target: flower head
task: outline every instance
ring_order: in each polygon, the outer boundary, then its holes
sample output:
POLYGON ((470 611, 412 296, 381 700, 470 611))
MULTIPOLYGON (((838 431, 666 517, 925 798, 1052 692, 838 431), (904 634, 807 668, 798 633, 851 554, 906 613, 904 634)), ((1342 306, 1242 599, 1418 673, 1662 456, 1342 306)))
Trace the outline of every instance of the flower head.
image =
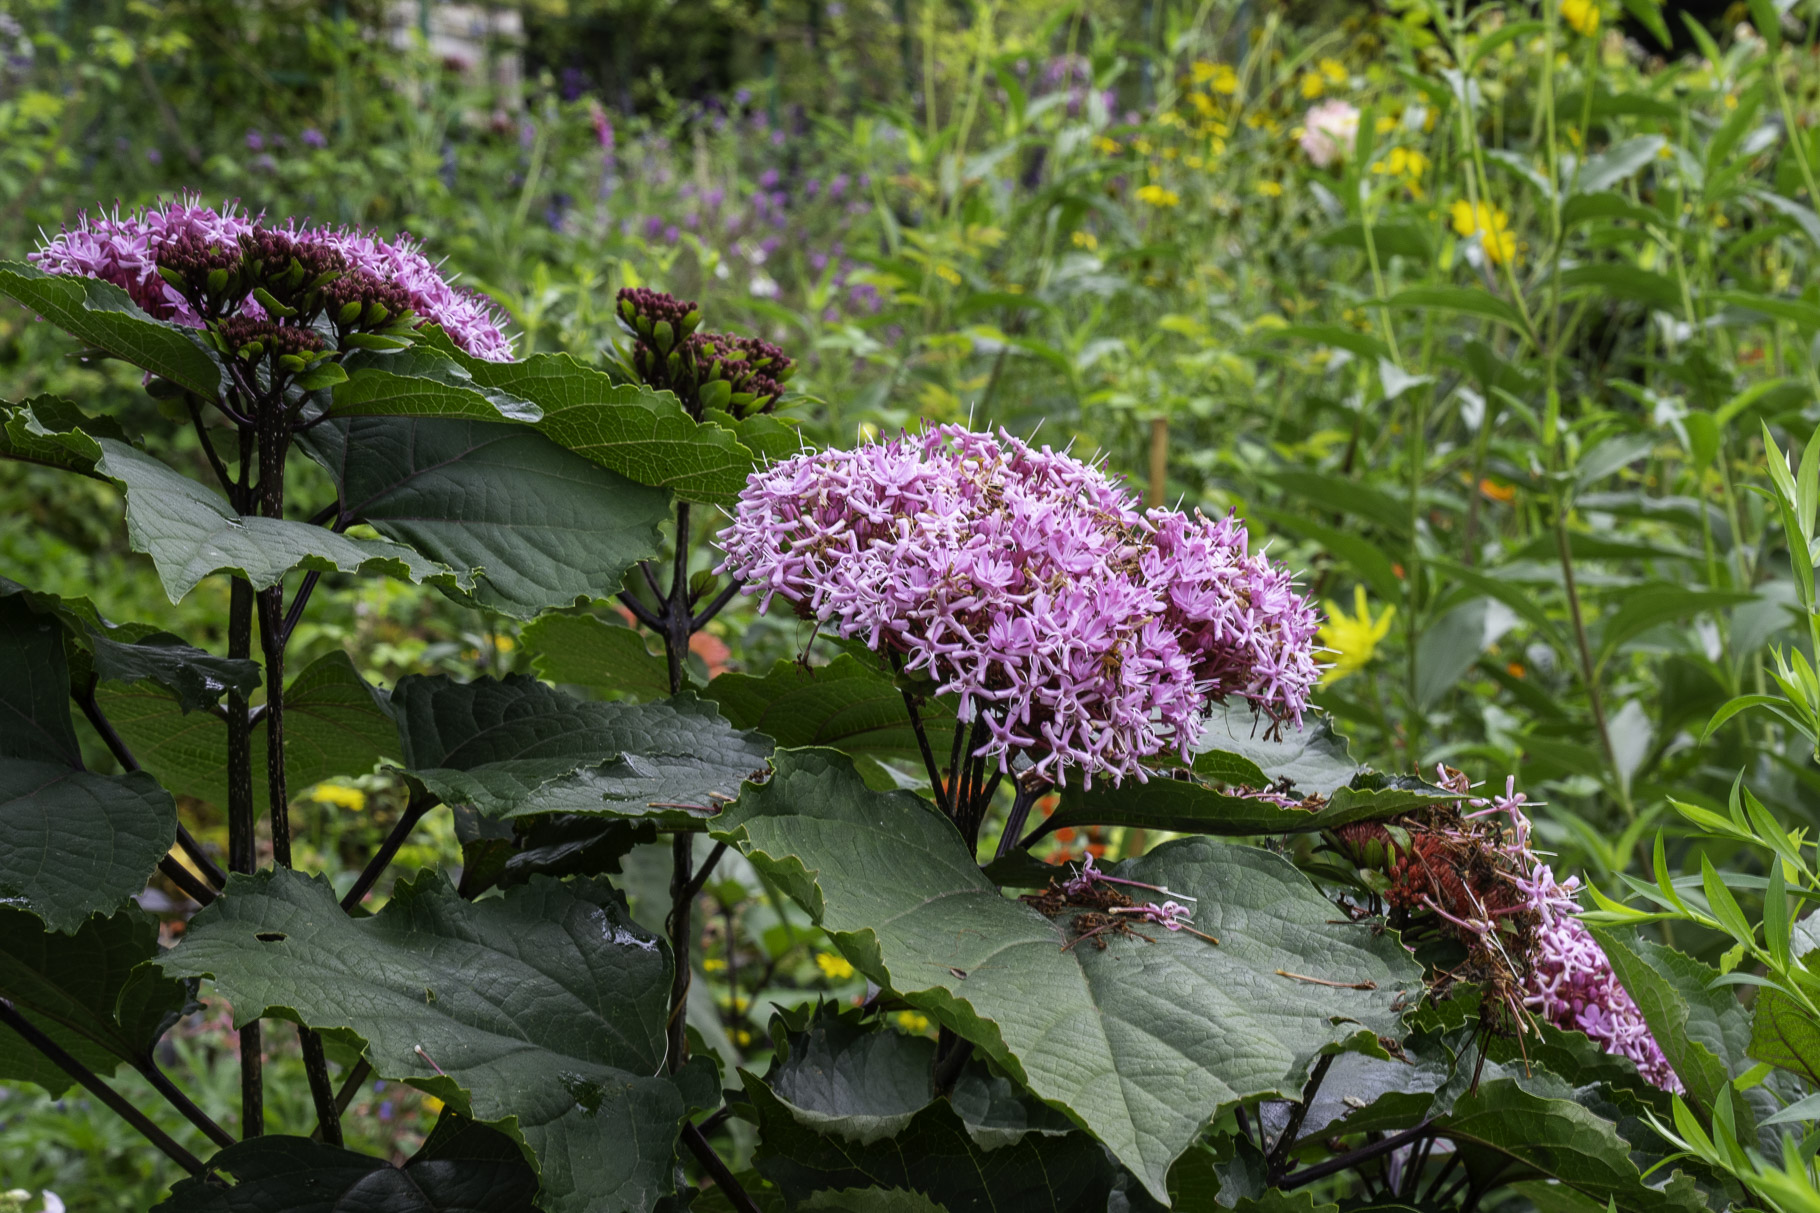
POLYGON ((1329 601, 1326 606, 1328 618, 1319 631, 1320 642, 1337 657, 1322 675, 1322 685, 1331 684, 1358 671, 1371 661, 1377 646, 1388 634, 1396 613, 1395 605, 1387 605, 1383 613, 1374 620, 1371 615, 1365 587, 1361 585, 1355 588, 1355 614, 1350 617, 1336 604, 1329 601))
MULTIPOLYGON (((290 272, 293 263, 304 271, 299 283, 315 283, 322 274, 362 273, 378 283, 388 302, 399 295, 421 319, 441 325, 460 349, 487 360, 509 360, 512 347, 491 304, 483 296, 454 287, 407 235, 391 241, 349 229, 311 228, 294 222, 271 228, 229 203, 218 210, 202 205, 197 195, 187 194, 132 212, 82 216, 29 256, 46 273, 98 278, 121 287, 144 310, 155 317, 198 328, 205 322, 197 303, 221 315, 236 312, 262 319, 265 311, 250 297, 253 286, 271 283, 247 281, 224 298, 204 288, 212 272, 238 270, 250 259, 271 263, 272 272, 290 272)), ((237 282, 247 276, 228 273, 237 282)))
POLYGON ((1572 29, 1584 36, 1591 37, 1598 30, 1601 16, 1597 0, 1562 0, 1560 11, 1562 17, 1572 29))
POLYGON ((1493 265, 1514 264, 1518 252, 1515 234, 1509 230, 1508 215, 1501 209, 1484 203, 1472 204, 1465 200, 1456 200, 1450 209, 1450 220, 1456 234, 1464 238, 1478 237, 1486 257, 1493 265))
POLYGON ((1301 148, 1315 166, 1324 169, 1346 158, 1353 147, 1357 134, 1360 115, 1357 107, 1338 99, 1322 102, 1308 110, 1303 121, 1303 131, 1299 138, 1301 148))
POLYGON ((952 425, 851 450, 799 455, 752 475, 720 543, 727 555, 719 571, 744 578, 766 608, 779 595, 800 613, 870 646, 959 699, 961 715, 986 730, 978 755, 994 757, 1005 770, 1015 755, 1028 756, 1039 776, 1062 782, 1069 767, 1085 776, 1146 777, 1142 761, 1167 749, 1189 754, 1212 703, 1237 696, 1278 721, 1299 720, 1318 672, 1312 649, 1317 614, 1284 568, 1251 551, 1242 522, 1140 508, 1132 493, 1100 469, 1062 453, 952 425))

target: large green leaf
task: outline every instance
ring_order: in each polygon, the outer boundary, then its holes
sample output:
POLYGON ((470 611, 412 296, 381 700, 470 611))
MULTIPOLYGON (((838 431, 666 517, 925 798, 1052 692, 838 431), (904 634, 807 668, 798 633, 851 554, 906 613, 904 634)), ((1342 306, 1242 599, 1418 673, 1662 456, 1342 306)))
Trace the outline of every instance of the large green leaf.
MULTIPOLYGON (((553 683, 583 687, 601 696, 614 695, 633 700, 663 699, 671 693, 666 659, 649 651, 642 634, 635 629, 596 616, 552 613, 538 618, 524 629, 519 640, 533 656, 533 667, 539 676, 553 683)), ((722 705, 730 720, 735 717, 722 705)))
POLYGON ((476 570, 474 598, 484 605, 518 618, 530 618, 548 607, 572 605, 579 598, 606 598, 619 591, 627 568, 661 548, 660 526, 671 516, 668 493, 634 483, 556 445, 530 428, 497 422, 375 416, 327 423, 305 435, 305 449, 330 472, 338 487, 343 517, 362 521, 431 559, 454 568, 476 570))
POLYGON ((1156 943, 1114 937, 1107 949, 1074 946, 1066 917, 1054 920, 1002 895, 981 872, 955 828, 925 802, 907 793, 869 793, 849 759, 830 751, 782 751, 770 782, 748 790, 713 827, 812 915, 860 971, 969 1039, 1017 1080, 1094 1132, 1160 1201, 1169 1167, 1219 1109, 1238 1100, 1297 1091, 1314 1057, 1361 1034, 1398 1036, 1399 1010, 1421 987, 1420 970, 1392 935, 1365 925, 1335 924, 1333 906, 1287 861, 1264 851, 1194 839, 1168 843, 1119 872, 1197 899, 1196 925, 1221 943, 1155 929, 1156 943))
POLYGON ((1609 958, 1616 976, 1633 998, 1672 1068, 1686 1087, 1689 1097, 1702 1108, 1710 1111, 1716 1099, 1732 1091, 1731 1079, 1750 1068, 1751 1019, 1729 986, 1713 987, 1718 971, 1674 949, 1645 940, 1628 938, 1595 927, 1591 933, 1609 958))
MULTIPOLYGON (((387 693, 365 681, 342 650, 326 654, 299 672, 287 687, 285 701, 285 759, 288 790, 294 797, 330 777, 368 774, 383 760, 395 758, 402 752, 387 693)), ((105 712, 143 767, 155 775, 172 792, 201 799, 220 807, 226 806, 226 725, 211 713, 185 713, 179 701, 152 686, 103 683, 97 696, 105 712)), ((251 733, 255 802, 262 810, 266 803, 266 722, 262 713, 251 733)))
MULTIPOLYGON (((921 769, 921 753, 900 688, 880 670, 845 652, 825 666, 807 667, 790 660, 779 660, 764 677, 732 673, 715 678, 702 693, 717 703, 735 727, 757 729, 784 747, 825 746, 852 755, 909 762, 921 769)), ((933 700, 919 706, 919 716, 942 761, 946 759, 957 714, 951 701, 933 700)))
MULTIPOLYGON (((159 954, 157 919, 132 905, 109 917, 93 916, 70 935, 50 933, 30 913, 0 907, 0 994, 92 1071, 110 1075, 122 1060, 139 1066, 150 1059, 153 1045, 179 1017, 193 1007, 193 982, 171 979, 143 963, 159 954)), ((71 1085, 71 1077, 12 1032, 0 1033, 0 1078, 30 1080, 58 1096, 71 1085)))
POLYGON ((214 1155, 205 1174, 181 1181, 152 1213, 535 1213, 536 1176, 509 1137, 451 1114, 445 1114, 417 1154, 400 1169, 387 1161, 301 1137, 271 1136, 247 1139, 214 1155))
POLYGON ((1073 785, 1063 791, 1059 807, 1043 824, 1042 832, 1086 825, 1116 825, 1230 836, 1308 832, 1330 829, 1354 822, 1386 819, 1439 802, 1458 800, 1458 796, 1408 778, 1391 779, 1369 772, 1355 776, 1351 786, 1339 788, 1324 803, 1284 806, 1270 799, 1219 791, 1195 780, 1154 776, 1145 783, 1128 782, 1116 787, 1103 781, 1088 789, 1073 785))
POLYGON ((39 615, 52 616, 61 624, 73 694, 86 690, 92 678, 126 683, 151 682, 172 693, 186 711, 208 706, 232 688, 249 695, 262 679, 259 665, 252 661, 217 657, 145 624, 114 625, 103 620, 88 599, 66 599, 27 588, 0 576, 0 598, 18 595, 39 615))
POLYGON ((476 383, 470 372, 452 357, 429 346, 416 346, 406 351, 383 354, 353 353, 342 363, 349 376, 334 387, 329 413, 336 418, 374 416, 463 419, 473 421, 513 421, 531 423, 539 420, 543 412, 533 403, 476 383))
POLYGON ((1752 1011, 1752 1032, 1748 1054, 1756 1060, 1768 1062, 1805 1077, 1810 1084, 1820 1087, 1820 1024, 1794 999, 1774 988, 1766 987, 1758 991, 1752 1011))
POLYGON ((195 331, 154 319, 139 308, 122 289, 97 279, 47 274, 33 266, 15 262, 0 262, 0 291, 92 347, 132 363, 208 399, 218 399, 223 382, 223 369, 195 331))
POLYGON ((695 423, 672 394, 655 392, 642 386, 616 383, 606 374, 584 366, 565 354, 542 354, 516 362, 487 362, 455 354, 479 386, 506 391, 543 409, 543 417, 536 427, 558 444, 639 483, 670 489, 685 500, 730 505, 744 485, 755 460, 752 453, 728 430, 709 422, 695 423))
POLYGON ((1237 755, 1256 765, 1272 783, 1285 782, 1299 796, 1328 796, 1350 783, 1361 768, 1349 755, 1346 740, 1335 732, 1330 717, 1311 714, 1299 728, 1287 723, 1272 728, 1270 721, 1258 716, 1248 703, 1235 700, 1215 708, 1195 746, 1197 754, 1226 753, 1237 755))
POLYGON ((512 675, 503 680, 485 678, 459 684, 446 676, 402 678, 393 694, 408 773, 447 803, 468 805, 489 817, 518 817, 557 812, 589 812, 655 818, 680 824, 709 815, 717 799, 736 796, 742 781, 763 771, 772 746, 760 735, 733 730, 713 706, 688 693, 648 705, 577 700, 523 675, 512 675))
POLYGON ((61 624, 54 616, 38 614, 21 594, 0 596, 0 903, 34 912, 53 930, 73 932, 94 912, 112 912, 130 895, 138 892, 176 839, 176 811, 171 797, 144 771, 105 777, 84 770, 69 707, 70 679, 61 624))
POLYGON ((88 416, 70 402, 54 396, 35 396, 15 406, 0 408, 0 457, 95 476, 94 465, 101 455, 95 438, 107 436, 125 442, 128 436, 112 418, 88 416))
POLYGON ((265 1013, 360 1037, 378 1075, 429 1091, 475 1119, 496 1124, 523 1142, 540 1172, 545 1213, 608 1213, 645 1208, 673 1188, 672 1158, 685 1102, 663 1072, 671 962, 667 946, 632 922, 614 893, 603 886, 567 886, 545 878, 477 902, 463 901, 440 873, 427 871, 399 886, 379 914, 359 920, 342 913, 327 881, 283 869, 230 877, 225 895, 197 915, 181 943, 158 962, 173 976, 212 976, 242 1023, 265 1013))
POLYGON ((203 579, 218 572, 244 576, 257 590, 275 585, 292 569, 386 574, 416 583, 428 582, 465 591, 473 589, 472 573, 430 561, 409 547, 386 540, 357 539, 300 521, 239 515, 223 497, 150 456, 112 439, 99 439, 102 455, 96 470, 119 485, 126 494, 128 535, 134 549, 151 555, 168 598, 177 603, 203 579))
POLYGON ((1609 1200, 1623 1213, 1695 1213, 1708 1207, 1689 1176, 1677 1170, 1657 1188, 1643 1181, 1628 1144, 1610 1122, 1572 1099, 1535 1093, 1514 1076, 1482 1081, 1476 1089, 1461 1095, 1440 1123, 1445 1136, 1460 1149, 1468 1171, 1487 1183, 1537 1175, 1555 1180, 1591 1197, 1602 1206, 1609 1200))
POLYGON ((871 1186, 919 1192, 951 1213, 1100 1213, 1122 1177, 1103 1149, 1054 1113, 1018 1095, 1007 1080, 991 1076, 974 1064, 958 1079, 952 1098, 936 1101, 931 1086, 934 1041, 860 1026, 825 1010, 784 1037, 783 1051, 764 1078, 741 1074, 761 1128, 756 1166, 795 1206, 819 1193, 871 1186))

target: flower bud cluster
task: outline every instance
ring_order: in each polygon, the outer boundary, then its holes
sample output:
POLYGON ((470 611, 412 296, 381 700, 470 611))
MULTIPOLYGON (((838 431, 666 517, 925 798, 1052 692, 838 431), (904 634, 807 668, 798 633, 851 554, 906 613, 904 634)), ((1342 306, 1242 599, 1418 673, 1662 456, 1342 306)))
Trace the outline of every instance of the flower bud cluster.
POLYGON ((323 319, 340 345, 351 334, 396 333, 426 321, 440 325, 459 348, 485 360, 508 360, 512 350, 501 321, 484 297, 455 288, 407 236, 393 242, 353 230, 290 224, 277 229, 245 216, 232 203, 218 210, 203 206, 193 194, 133 212, 83 216, 29 258, 46 273, 92 277, 116 284, 151 316, 196 328, 235 315, 311 328, 323 319))
POLYGON ((847 451, 804 453, 751 476, 732 523, 718 538, 727 556, 719 570, 743 578, 765 608, 780 595, 800 613, 864 643, 958 697, 962 719, 982 721, 987 737, 978 752, 1007 769, 1015 755, 1028 756, 1040 778, 1146 777, 1144 761, 1168 749, 1188 756, 1213 704, 1237 696, 1276 721, 1299 721, 1319 671, 1313 652, 1318 614, 1285 568, 1250 550, 1242 523, 1140 508, 1130 491, 1099 468, 1058 452, 952 425, 847 451))
POLYGON ((699 420, 708 409, 726 412, 739 419, 774 410, 794 369, 794 362, 775 345, 753 337, 698 331, 702 316, 696 303, 644 288, 626 288, 617 295, 618 314, 634 340, 631 367, 647 385, 674 393, 690 414, 699 420))

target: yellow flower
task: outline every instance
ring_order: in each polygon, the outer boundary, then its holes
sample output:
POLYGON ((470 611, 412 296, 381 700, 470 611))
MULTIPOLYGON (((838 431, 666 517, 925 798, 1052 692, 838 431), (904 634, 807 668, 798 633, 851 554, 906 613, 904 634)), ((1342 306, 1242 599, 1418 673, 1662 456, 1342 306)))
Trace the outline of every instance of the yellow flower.
POLYGON ((1176 207, 1181 200, 1176 192, 1154 184, 1139 187, 1135 197, 1149 205, 1159 207, 1176 207))
POLYGON ((1229 95, 1236 93, 1238 86, 1238 78, 1236 70, 1228 64, 1195 64, 1195 74, 1197 82, 1205 83, 1211 92, 1229 95))
POLYGON ((896 1013, 891 1017, 894 1023, 903 1030, 915 1034, 927 1033, 931 1025, 927 1016, 915 1011, 902 1011, 896 1013))
POLYGON ((1091 251, 1097 248, 1097 237, 1089 232, 1077 229, 1071 235, 1071 242, 1076 247, 1091 251))
POLYGON ((1258 183, 1256 187, 1257 192, 1264 197, 1275 198, 1281 197, 1284 191, 1282 185, 1275 181, 1264 180, 1258 183))
POLYGON ((319 784, 311 791, 311 799, 317 802, 336 806, 355 812, 361 811, 366 807, 367 797, 361 789, 335 784, 319 784))
POLYGON ((830 953, 822 952, 816 954, 815 960, 824 975, 831 980, 847 980, 855 975, 854 967, 845 958, 830 953))
POLYGON ((715 957, 705 957, 702 962, 704 972, 713 973, 723 971, 727 968, 727 963, 723 958, 715 957))
POLYGON ((1386 605, 1383 613, 1376 621, 1371 618, 1365 588, 1361 585, 1355 588, 1356 615, 1350 618, 1333 601, 1326 604, 1329 620, 1320 628, 1319 637, 1321 643, 1335 654, 1333 664, 1326 669, 1321 680, 1323 686, 1334 683, 1364 667, 1371 659, 1377 646, 1389 632, 1395 613, 1395 605, 1386 605))
POLYGON ((1596 0, 1562 0, 1560 12, 1563 18, 1569 26, 1582 35, 1591 37, 1597 30, 1600 23, 1600 13, 1596 0))
POLYGON ((1373 168, 1373 173, 1406 179, 1406 184, 1413 198, 1419 200, 1423 197, 1421 179, 1430 166, 1430 160, 1421 152, 1412 148, 1394 147, 1373 168))
POLYGON ((1094 137, 1094 145, 1095 149, 1105 155, 1117 155, 1123 150, 1121 145, 1115 140, 1102 135, 1094 137))
POLYGON ((944 264, 938 264, 934 271, 938 277, 954 285, 959 285, 962 281, 962 275, 951 266, 944 264))
POLYGON ((1305 99, 1314 99, 1321 96, 1325 88, 1325 82, 1320 74, 1311 72, 1303 75, 1300 86, 1301 96, 1305 99))
POLYGON ((1517 247, 1515 234, 1508 229, 1508 215, 1500 209, 1486 204, 1473 205, 1459 199, 1450 208, 1451 223, 1456 233, 1463 237, 1479 236, 1487 258, 1495 265, 1515 263, 1517 247))
POLYGON ((444 1106, 444 1101, 434 1096, 425 1095, 421 1103, 421 1107, 425 1115, 434 1116, 441 1112, 444 1106))
POLYGON ((1335 84, 1341 84, 1346 83, 1349 77, 1345 66, 1333 58, 1324 58, 1319 61, 1318 68, 1321 75, 1329 82, 1335 84))

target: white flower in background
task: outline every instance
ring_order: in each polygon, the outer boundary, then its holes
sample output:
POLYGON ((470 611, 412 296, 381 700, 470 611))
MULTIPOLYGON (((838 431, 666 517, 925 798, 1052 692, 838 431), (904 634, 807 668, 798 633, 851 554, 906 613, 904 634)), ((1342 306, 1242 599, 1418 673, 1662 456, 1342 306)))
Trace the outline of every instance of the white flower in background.
POLYGON ((1315 166, 1323 169, 1345 158, 1355 142, 1360 115, 1356 107, 1345 101, 1336 99, 1324 102, 1311 108, 1305 116, 1299 142, 1301 147, 1315 166))

